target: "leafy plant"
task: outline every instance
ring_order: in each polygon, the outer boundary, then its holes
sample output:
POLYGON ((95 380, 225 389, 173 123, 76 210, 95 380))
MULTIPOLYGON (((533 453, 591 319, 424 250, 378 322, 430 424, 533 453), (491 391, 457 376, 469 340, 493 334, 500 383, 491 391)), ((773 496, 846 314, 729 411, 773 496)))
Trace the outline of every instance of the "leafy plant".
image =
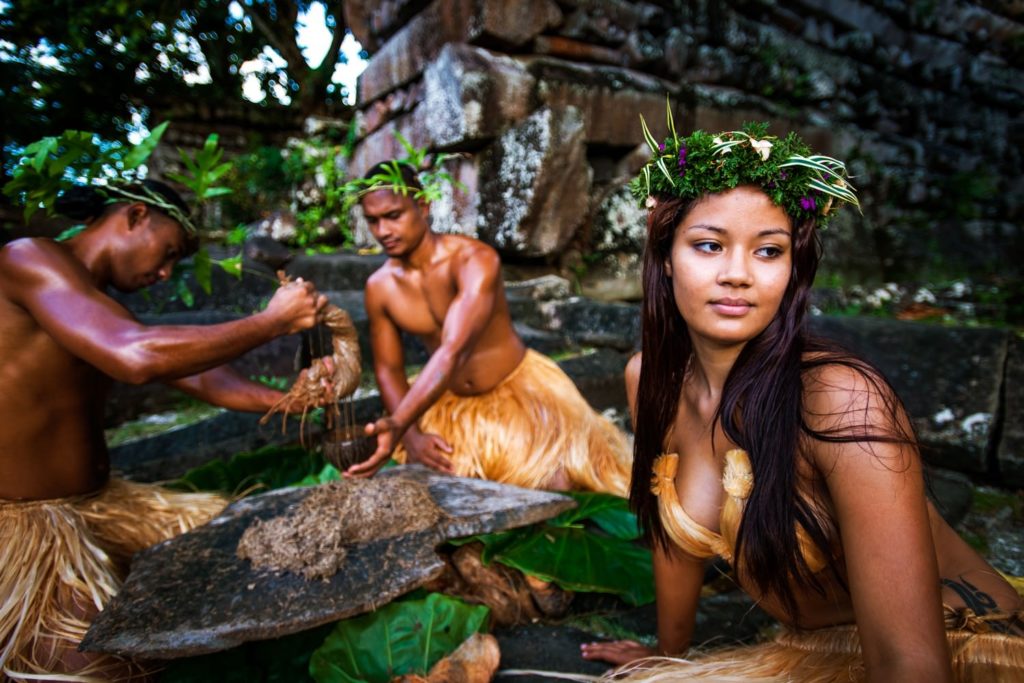
POLYGON ((318 683, 388 683, 393 677, 409 673, 425 674, 438 660, 455 650, 464 640, 475 633, 484 631, 489 612, 486 606, 470 606, 457 599, 439 593, 432 593, 423 598, 415 598, 396 601, 367 614, 339 622, 310 659, 309 674, 318 683))
POLYGON ((197 202, 202 202, 232 193, 232 188, 213 185, 233 167, 231 162, 220 162, 224 151, 218 147, 218 134, 211 133, 207 138, 202 147, 193 157, 178 147, 179 156, 188 174, 170 173, 168 177, 178 182, 189 189, 194 195, 197 202))
POLYGON ((146 138, 136 145, 125 145, 119 142, 104 141, 96 134, 88 131, 66 130, 59 136, 48 136, 26 146, 21 152, 19 161, 11 173, 11 180, 3 186, 3 193, 16 202, 24 204, 24 219, 26 223, 39 209, 52 216, 57 196, 74 183, 99 184, 115 178, 133 181, 142 179, 141 167, 153 152, 170 122, 164 122, 154 128, 146 138))
POLYGON ((317 475, 324 467, 323 457, 298 445, 276 446, 271 445, 249 452, 238 453, 227 461, 212 460, 188 472, 171 485, 177 489, 219 491, 234 494, 248 490, 267 490, 295 484, 309 475, 317 475))
POLYGON ((629 510, 625 500, 608 494, 571 492, 579 506, 550 520, 532 526, 457 540, 456 545, 480 540, 484 546, 482 562, 496 561, 547 581, 551 581, 568 590, 617 594, 630 605, 648 604, 654 600, 653 573, 650 551, 632 542, 640 536, 635 517, 629 510))

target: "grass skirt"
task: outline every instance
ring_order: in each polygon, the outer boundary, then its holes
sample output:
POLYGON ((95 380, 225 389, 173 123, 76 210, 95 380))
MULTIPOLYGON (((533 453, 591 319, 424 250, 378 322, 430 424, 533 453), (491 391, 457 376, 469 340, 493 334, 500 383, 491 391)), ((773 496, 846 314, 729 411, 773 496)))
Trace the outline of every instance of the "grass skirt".
MULTIPOLYGON (((632 460, 630 449, 624 434, 608 420, 593 410, 567 375, 550 359, 529 349, 520 365, 493 390, 477 396, 459 396, 447 391, 419 420, 420 430, 442 436, 455 449, 451 456, 455 475, 481 478, 528 488, 551 488, 562 469, 574 489, 608 492, 621 496, 627 496, 632 460)), ((401 445, 395 451, 395 459, 404 463, 408 454, 401 445)))
POLYGON ((43 501, 0 501, 0 596, 0 681, 37 679, 79 681, 128 679, 145 674, 144 667, 110 655, 82 655, 76 648, 89 626, 90 620, 118 590, 126 574, 132 553, 201 525, 221 511, 228 501, 219 495, 175 492, 159 486, 115 479, 95 494, 43 501), (53 676, 54 671, 65 671, 70 660, 75 671, 53 676))
MULTIPOLYGON (((648 683, 675 681, 792 683, 847 683, 866 680, 856 626, 847 625, 804 632, 783 631, 773 642, 729 648, 696 655, 691 659, 653 658, 632 663, 620 669, 615 681, 634 681, 648 683), (626 670, 635 670, 624 676, 626 670)), ((978 617, 969 609, 956 610, 946 607, 946 624, 955 680, 959 683, 1007 683, 1024 681, 1024 611, 1009 613, 1001 612, 978 617)))

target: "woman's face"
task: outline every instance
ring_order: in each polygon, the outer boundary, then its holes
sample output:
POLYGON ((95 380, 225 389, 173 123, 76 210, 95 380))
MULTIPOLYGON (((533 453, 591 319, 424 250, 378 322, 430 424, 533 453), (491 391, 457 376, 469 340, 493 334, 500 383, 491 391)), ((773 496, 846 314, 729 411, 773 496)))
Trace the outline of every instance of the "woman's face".
POLYGON ((696 343, 701 339, 724 346, 746 343, 766 328, 776 314, 789 282, 792 264, 792 225, 786 213, 757 188, 743 186, 721 193, 708 196, 697 202, 676 229, 670 256, 664 264, 666 275, 671 278, 675 302, 696 343))

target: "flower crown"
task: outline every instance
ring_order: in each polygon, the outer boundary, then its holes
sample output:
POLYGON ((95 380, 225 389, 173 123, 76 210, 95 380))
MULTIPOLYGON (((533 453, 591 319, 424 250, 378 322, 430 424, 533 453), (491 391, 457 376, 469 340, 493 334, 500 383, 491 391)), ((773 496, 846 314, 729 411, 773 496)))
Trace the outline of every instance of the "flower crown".
POLYGON ((759 186, 776 205, 782 207, 790 216, 816 219, 818 226, 824 227, 837 207, 836 200, 861 208, 844 163, 828 156, 811 154, 809 147, 792 131, 782 139, 767 134, 768 124, 763 122, 745 123, 740 131, 730 131, 713 135, 697 130, 687 137, 677 136, 670 105, 667 109, 667 120, 670 136, 661 144, 657 143, 641 114, 643 135, 654 156, 630 183, 632 195, 649 208, 661 197, 692 199, 746 185, 759 186))

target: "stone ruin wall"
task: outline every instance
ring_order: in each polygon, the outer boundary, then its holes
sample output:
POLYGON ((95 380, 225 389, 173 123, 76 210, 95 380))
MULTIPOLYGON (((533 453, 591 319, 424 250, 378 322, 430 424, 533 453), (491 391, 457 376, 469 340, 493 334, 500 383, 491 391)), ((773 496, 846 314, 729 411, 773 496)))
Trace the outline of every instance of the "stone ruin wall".
POLYGON ((351 0, 345 3, 347 23, 372 56, 359 82, 360 141, 350 162, 350 174, 362 174, 376 161, 404 154, 391 132, 400 131, 416 146, 463 154, 448 167, 468 190, 435 204, 434 219, 439 228, 475 235, 497 247, 508 263, 544 263, 583 275, 584 292, 595 296, 636 297, 645 218, 626 192, 625 181, 647 160, 637 116, 642 113, 658 137, 665 132, 666 95, 670 98, 679 131, 734 129, 750 119, 769 119, 776 134, 795 128, 818 150, 848 161, 864 200, 863 216, 849 210, 826 233, 826 269, 858 281, 905 280, 983 272, 1021 275, 1024 131, 1024 4, 1018 0, 899 2, 888 0, 801 0, 784 3, 752 0, 727 4, 703 0, 431 0, 351 0))

